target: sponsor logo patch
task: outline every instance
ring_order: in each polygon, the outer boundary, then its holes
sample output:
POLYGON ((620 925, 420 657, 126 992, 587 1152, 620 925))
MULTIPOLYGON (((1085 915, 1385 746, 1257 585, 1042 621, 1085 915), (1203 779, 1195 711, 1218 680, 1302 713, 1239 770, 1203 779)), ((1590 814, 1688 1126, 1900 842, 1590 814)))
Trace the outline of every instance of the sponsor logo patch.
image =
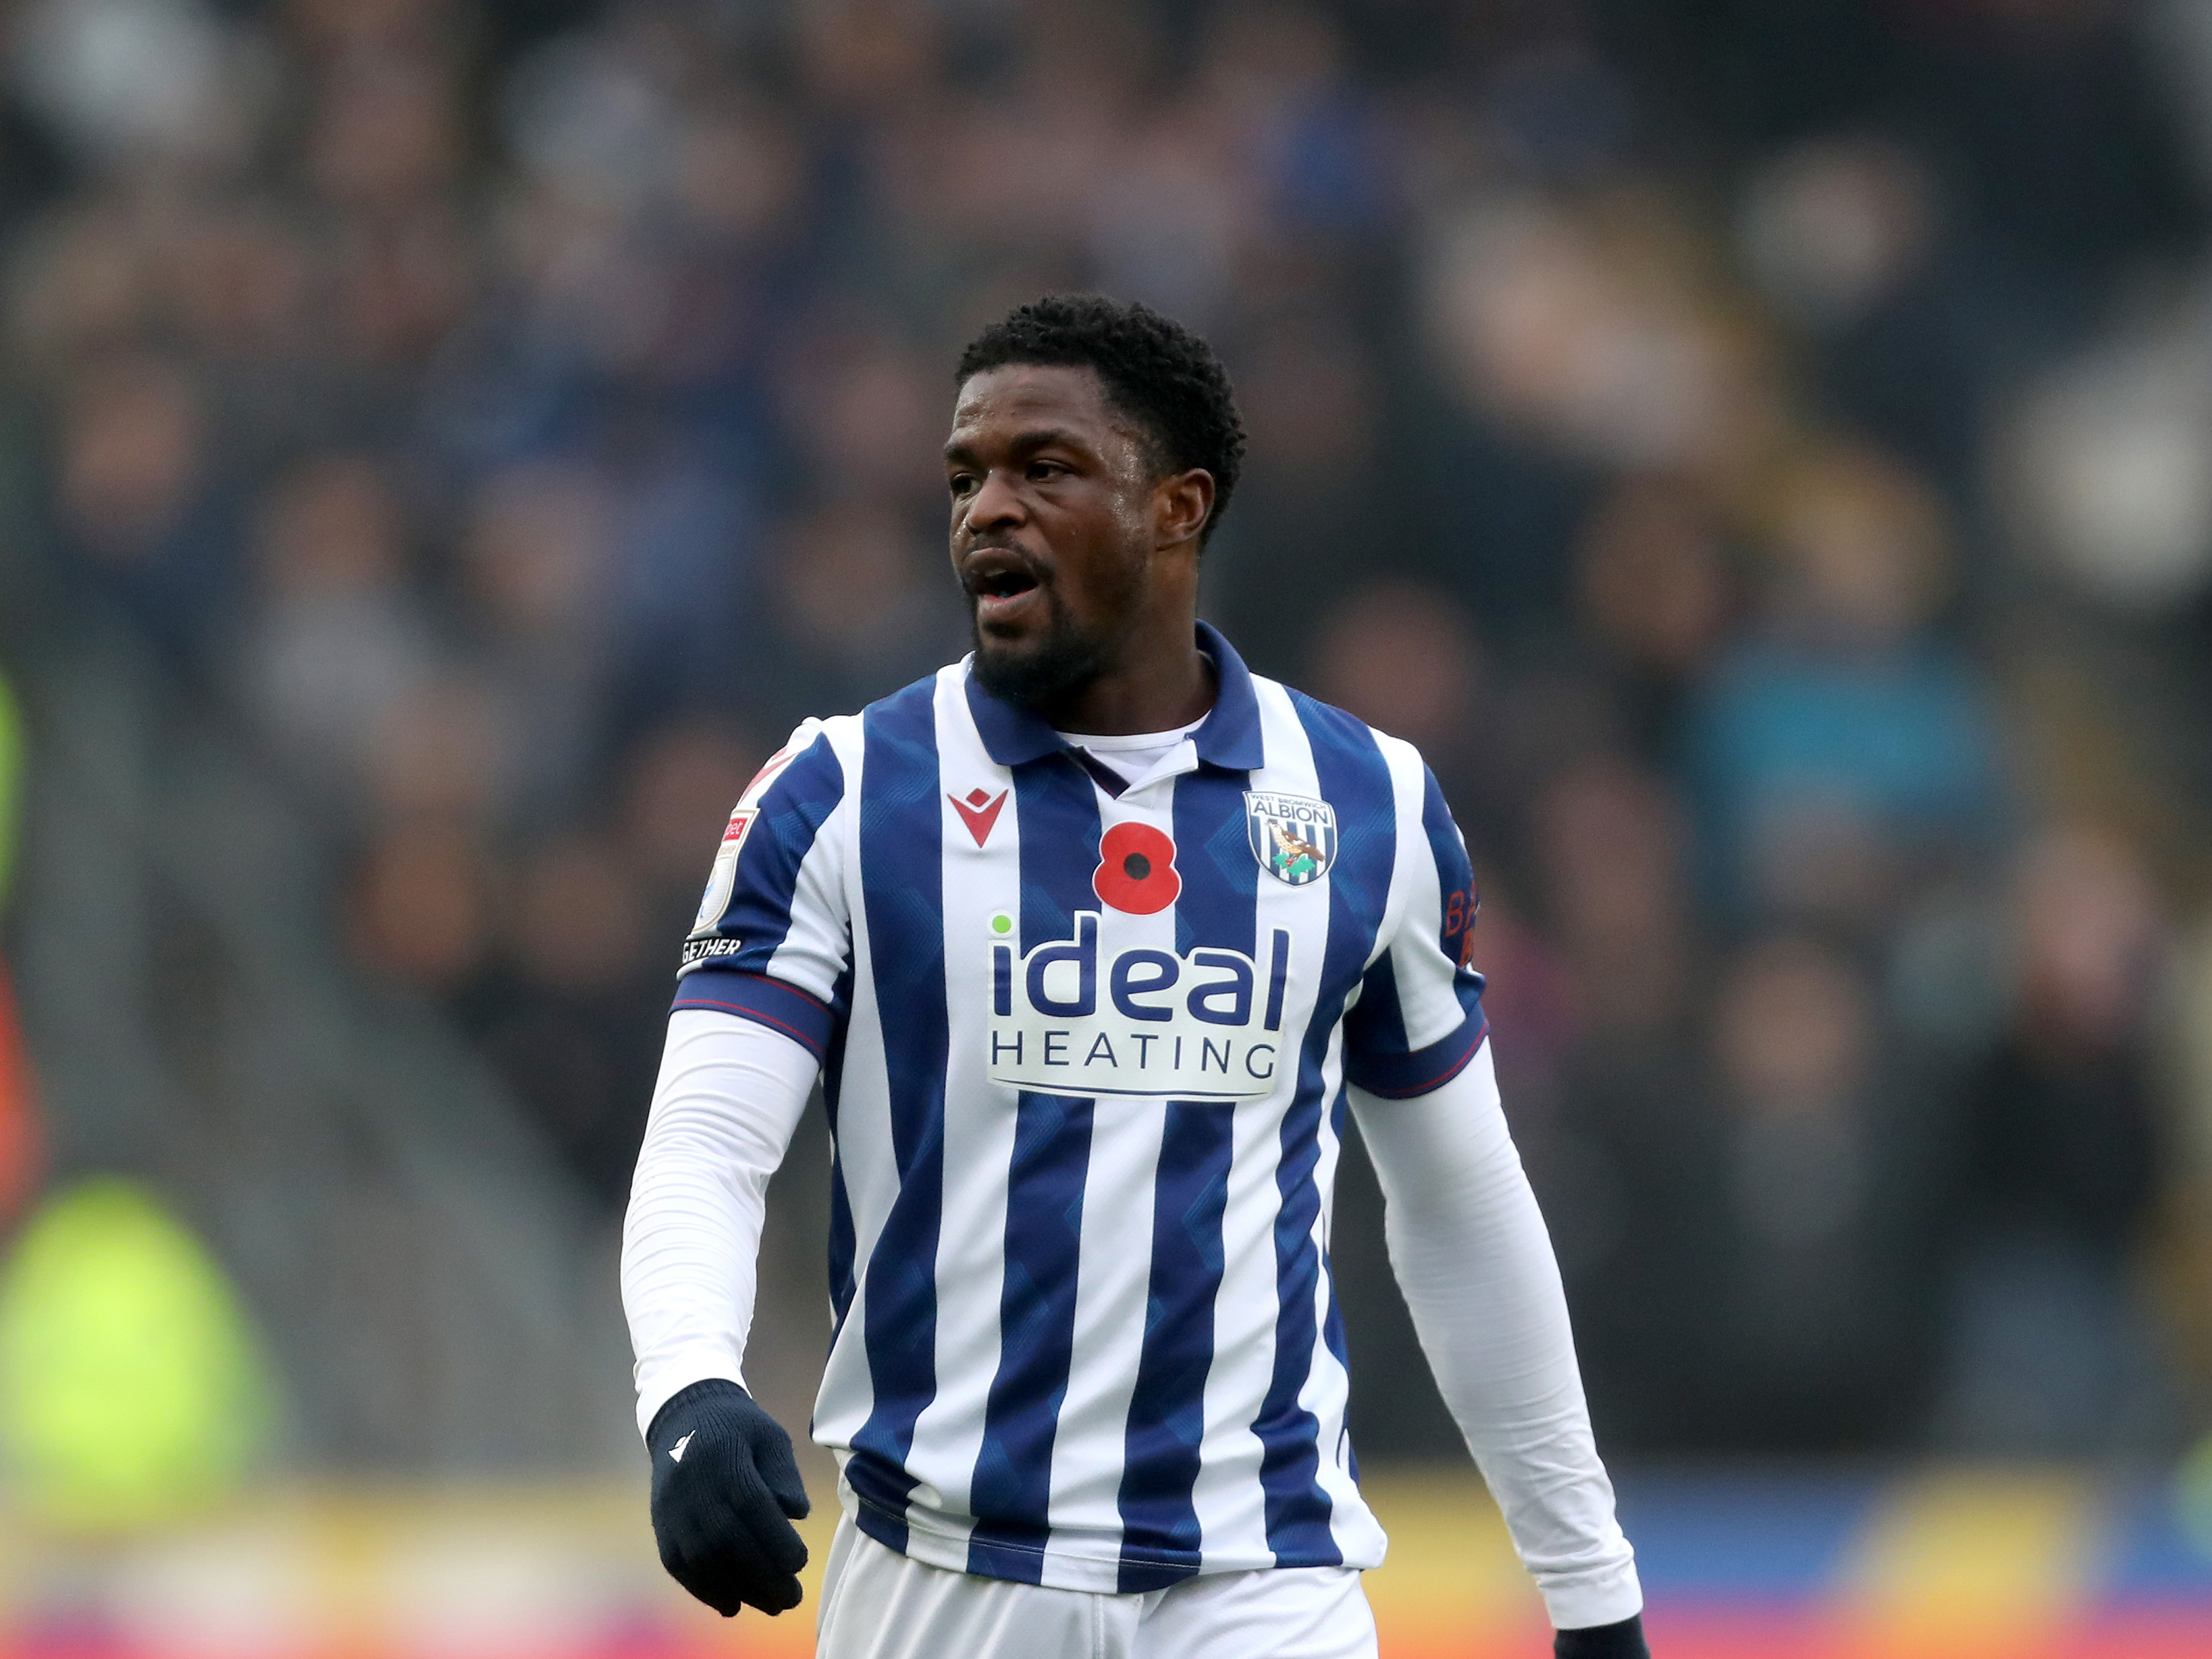
POLYGON ((1102 912, 1078 912, 1073 938, 1046 941, 1018 954, 1010 916, 992 917, 990 1006, 986 1033, 988 1074, 993 1082, 1019 1089, 1076 1096, 1140 1096, 1224 1103, 1264 1097, 1273 1092, 1284 1056, 1283 1023, 1291 944, 1288 930, 1273 929, 1263 961, 1229 950, 1200 947, 1180 955, 1156 948, 1101 951, 1102 912))
POLYGON ((1324 877, 1333 864, 1340 844, 1334 807, 1316 798, 1265 792, 1244 793, 1249 845, 1262 869, 1292 887, 1308 884, 1324 877))

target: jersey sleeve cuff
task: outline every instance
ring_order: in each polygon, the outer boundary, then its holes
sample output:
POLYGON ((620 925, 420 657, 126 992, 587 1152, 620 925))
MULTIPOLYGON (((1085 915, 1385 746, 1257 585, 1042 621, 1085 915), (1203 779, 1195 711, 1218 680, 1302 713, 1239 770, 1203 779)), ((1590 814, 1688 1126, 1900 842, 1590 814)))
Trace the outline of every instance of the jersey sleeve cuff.
POLYGON ((801 1043, 818 1061, 824 1059, 836 1022, 832 1009, 819 999, 790 982, 763 975, 724 969, 696 969, 681 981, 671 1010, 706 1009, 736 1014, 778 1031, 801 1043))
POLYGON ((1455 1030, 1439 1041, 1405 1054, 1346 1054, 1345 1069, 1347 1080, 1370 1093, 1383 1098, 1405 1099, 1426 1094, 1451 1080, 1470 1062, 1487 1034, 1486 1018, 1479 1005, 1455 1030))
POLYGON ((636 1374, 637 1393, 636 1422, 641 1437, 649 1439, 651 1425, 666 1402, 691 1385, 708 1380, 726 1380, 744 1387, 741 1366, 734 1352, 724 1345, 711 1343, 639 1363, 636 1374))
POLYGON ((1643 1612, 1644 1600, 1634 1562, 1632 1559, 1563 1579, 1555 1578, 1540 1587, 1548 1617, 1555 1630, 1584 1629, 1619 1623, 1643 1612))

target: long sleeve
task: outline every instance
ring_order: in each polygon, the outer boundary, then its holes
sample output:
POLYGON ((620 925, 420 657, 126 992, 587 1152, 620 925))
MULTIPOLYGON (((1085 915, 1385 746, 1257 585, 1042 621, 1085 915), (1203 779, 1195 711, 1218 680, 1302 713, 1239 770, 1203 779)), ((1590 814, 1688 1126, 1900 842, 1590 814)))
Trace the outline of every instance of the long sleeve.
POLYGON ((680 1009, 673 1014, 624 1223, 621 1268, 622 1292, 635 1352, 641 1432, 671 1395, 707 1377, 743 1382, 742 1361, 755 1307, 758 1253, 769 1180, 782 1159, 816 1079, 819 1061, 802 1043, 750 1018, 704 1009, 680 1009))
POLYGON ((1611 1624, 1638 1613, 1643 1602, 1632 1551, 1615 1519, 1613 1489, 1595 1448, 1561 1283, 1547 1230, 1503 1115, 1487 1041, 1469 1064, 1441 1087, 1412 1098, 1388 1099, 1353 1086, 1351 1104, 1385 1194, 1389 1255, 1441 1391, 1505 1518, 1517 1551, 1544 1596, 1553 1624, 1562 1630, 1611 1624))

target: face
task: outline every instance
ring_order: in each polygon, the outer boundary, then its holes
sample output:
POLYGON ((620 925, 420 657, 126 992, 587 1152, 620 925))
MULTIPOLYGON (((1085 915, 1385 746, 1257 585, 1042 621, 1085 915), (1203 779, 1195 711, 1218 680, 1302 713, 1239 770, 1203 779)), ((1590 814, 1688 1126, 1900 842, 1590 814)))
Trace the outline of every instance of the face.
POLYGON ((1194 536, 1211 500, 1211 479, 1204 472, 1157 478, 1149 446, 1131 421, 1108 401, 1096 373, 1086 368, 1012 365, 975 374, 961 388, 945 451, 953 565, 971 605, 978 678, 993 696, 1049 709, 1121 662, 1133 639, 1188 599, 1178 591, 1195 563, 1194 536), (1203 495, 1195 519, 1189 514, 1191 496, 1203 495))

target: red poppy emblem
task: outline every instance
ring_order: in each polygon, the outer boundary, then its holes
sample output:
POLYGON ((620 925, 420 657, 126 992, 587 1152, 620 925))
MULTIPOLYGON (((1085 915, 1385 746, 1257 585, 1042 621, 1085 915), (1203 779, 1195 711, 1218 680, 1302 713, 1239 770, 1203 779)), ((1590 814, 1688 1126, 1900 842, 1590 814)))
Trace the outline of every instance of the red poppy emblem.
POLYGON ((1103 902, 1116 910, 1136 915, 1153 915, 1174 902, 1181 891, 1181 878, 1174 868, 1176 848, 1170 836, 1147 824, 1132 822, 1117 824, 1106 830, 1101 841, 1101 861, 1093 877, 1094 890, 1103 902))

